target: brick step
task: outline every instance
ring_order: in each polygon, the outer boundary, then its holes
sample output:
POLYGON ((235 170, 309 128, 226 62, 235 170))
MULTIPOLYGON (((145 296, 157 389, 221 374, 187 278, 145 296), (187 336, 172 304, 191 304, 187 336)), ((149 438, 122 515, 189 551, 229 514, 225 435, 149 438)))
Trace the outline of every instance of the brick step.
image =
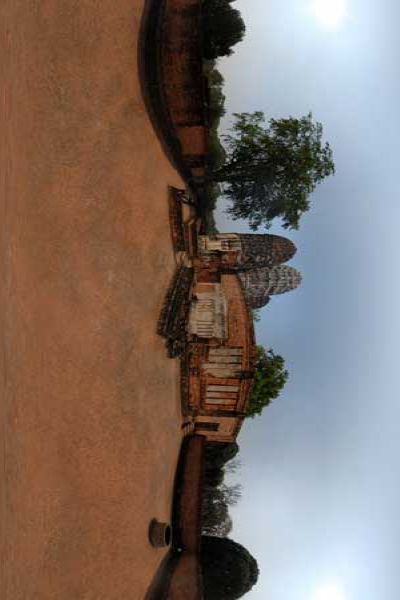
POLYGON ((177 268, 165 298, 162 310, 159 319, 157 329, 157 333, 166 339, 166 344, 169 356, 173 358, 183 355, 185 351, 187 340, 187 328, 190 306, 190 294, 193 278, 193 269, 182 265, 177 268))

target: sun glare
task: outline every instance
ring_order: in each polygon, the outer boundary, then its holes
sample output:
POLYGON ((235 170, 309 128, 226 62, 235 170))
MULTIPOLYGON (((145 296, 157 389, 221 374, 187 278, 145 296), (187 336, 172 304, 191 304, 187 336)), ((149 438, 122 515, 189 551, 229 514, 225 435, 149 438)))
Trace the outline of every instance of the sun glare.
POLYGON ((314 12, 316 17, 322 24, 328 28, 334 29, 338 27, 347 15, 346 4, 346 0, 314 0, 314 12))
POLYGON ((330 583, 319 588, 316 593, 312 600, 346 600, 343 590, 339 586, 334 583, 330 583))
POLYGON ((312 600, 346 600, 344 593, 336 584, 329 584, 319 588, 312 600))

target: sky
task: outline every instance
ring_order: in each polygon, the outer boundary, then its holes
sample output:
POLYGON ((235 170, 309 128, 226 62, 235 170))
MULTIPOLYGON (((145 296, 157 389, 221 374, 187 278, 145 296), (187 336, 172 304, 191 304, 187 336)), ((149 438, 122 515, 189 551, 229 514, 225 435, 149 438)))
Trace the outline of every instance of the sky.
MULTIPOLYGON (((400 45, 398 41, 400 2, 393 0, 347 0, 346 16, 333 28, 316 15, 314 0, 237 0, 233 6, 241 11, 247 27, 245 40, 236 46, 234 55, 220 61, 219 66, 224 75, 228 114, 222 126, 228 128, 232 112, 263 110, 267 117, 301 116, 309 112, 324 125, 324 137, 333 148, 337 174, 321 184, 313 195, 311 210, 303 216, 299 232, 284 232, 277 223, 270 232, 289 236, 299 248, 290 264, 303 272, 301 288, 273 299, 263 310, 256 328, 257 342, 284 356, 291 377, 281 397, 258 418, 247 421, 239 438, 242 467, 234 479, 244 484, 243 499, 231 512, 235 523, 231 537, 246 546, 258 560, 261 573, 257 586, 245 597, 250 600, 397 600, 400 596, 400 518, 400 404, 398 388, 400 369, 400 294, 398 224, 400 220, 399 194, 400 94, 400 45)), ((216 220, 221 231, 249 231, 245 222, 230 222, 220 201, 216 220)))

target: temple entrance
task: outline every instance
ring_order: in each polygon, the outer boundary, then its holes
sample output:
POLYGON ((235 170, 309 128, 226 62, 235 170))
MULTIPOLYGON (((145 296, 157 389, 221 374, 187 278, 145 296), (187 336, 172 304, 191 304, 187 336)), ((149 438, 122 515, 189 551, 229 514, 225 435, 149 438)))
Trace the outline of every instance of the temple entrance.
POLYGON ((241 244, 239 236, 236 234, 216 234, 215 237, 203 236, 199 236, 199 247, 202 253, 226 252, 233 251, 237 251, 241 250, 241 244))
POLYGON ((209 291, 205 291, 198 293, 193 297, 191 305, 189 321, 189 333, 204 338, 226 339, 227 335, 227 304, 220 284, 202 284, 207 286, 209 291))

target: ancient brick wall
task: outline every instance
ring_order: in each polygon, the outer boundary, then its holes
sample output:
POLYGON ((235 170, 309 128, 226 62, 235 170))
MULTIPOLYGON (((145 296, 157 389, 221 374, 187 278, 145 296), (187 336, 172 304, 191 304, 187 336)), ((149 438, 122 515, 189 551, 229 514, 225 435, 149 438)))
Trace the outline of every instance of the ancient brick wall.
POLYGON ((202 577, 200 559, 202 490, 203 470, 205 447, 205 437, 197 435, 190 435, 183 442, 176 475, 172 521, 173 531, 173 547, 168 555, 163 559, 144 600, 202 600, 202 577))
POLYGON ((171 581, 166 600, 202 600, 203 597, 200 583, 201 579, 201 570, 198 557, 194 554, 185 553, 180 558, 175 568, 171 581))
POLYGON ((202 0, 149 0, 142 18, 141 37, 138 49, 138 58, 143 95, 150 118, 158 134, 165 151, 194 194, 200 201, 205 191, 205 179, 208 142, 208 87, 203 73, 201 12, 202 0))
POLYGON ((221 283, 223 290, 228 302, 228 318, 229 346, 243 347, 243 368, 250 369, 252 365, 252 352, 254 341, 253 326, 245 300, 242 287, 238 277, 232 274, 226 274, 221 276, 221 283))
MULTIPOLYGON (((227 308, 227 340, 200 340, 189 345, 188 368, 189 390, 187 412, 195 418, 196 430, 201 431, 209 440, 224 441, 234 440, 241 426, 251 388, 255 354, 255 344, 252 320, 248 310, 240 280, 235 274, 222 274, 221 284, 227 308)), ((197 294, 208 289, 210 285, 202 280, 196 284, 195 293, 197 294)))
POLYGON ((204 456, 206 438, 200 435, 191 435, 185 442, 179 482, 174 510, 176 518, 174 524, 176 543, 182 548, 182 552, 172 575, 168 592, 167 600, 202 600, 202 590, 201 569, 199 560, 201 536, 201 514, 204 456))
POLYGON ((206 96, 206 85, 202 70, 202 57, 201 0, 165 0, 165 5, 162 26, 162 42, 161 63, 162 85, 167 107, 172 124, 180 143, 182 158, 194 182, 201 187, 204 181, 208 138, 208 128, 206 122, 205 100, 206 96))
POLYGON ((193 435, 186 439, 186 446, 181 481, 181 488, 177 507, 175 509, 179 515, 178 519, 178 523, 180 542, 185 551, 198 552, 200 540, 199 535, 201 527, 201 506, 203 471, 203 466, 206 437, 199 435, 193 435))

